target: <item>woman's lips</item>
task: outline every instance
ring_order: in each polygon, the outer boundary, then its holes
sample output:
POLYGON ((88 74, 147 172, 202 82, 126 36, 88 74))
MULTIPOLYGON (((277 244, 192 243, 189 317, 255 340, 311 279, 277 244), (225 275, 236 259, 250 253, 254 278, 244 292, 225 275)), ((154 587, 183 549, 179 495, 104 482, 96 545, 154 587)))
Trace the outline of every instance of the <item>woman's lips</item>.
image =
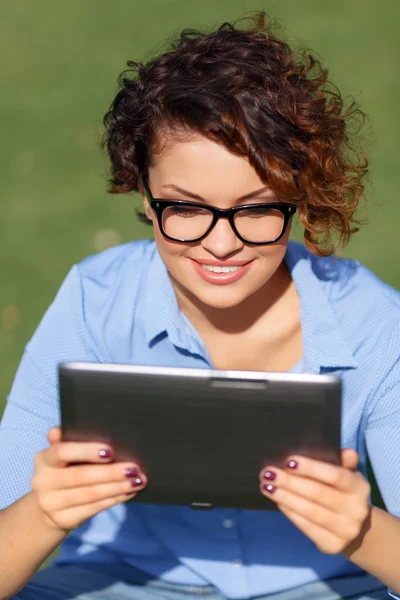
POLYGON ((232 283, 238 280, 245 275, 253 261, 250 261, 244 264, 236 265, 234 263, 222 265, 222 264, 217 266, 228 266, 230 267, 237 266, 236 270, 229 272, 214 272, 209 270, 201 265, 204 264, 210 265, 210 261, 204 261, 202 264, 198 262, 192 259, 191 260, 197 273, 206 281, 210 283, 217 284, 227 284, 232 283))

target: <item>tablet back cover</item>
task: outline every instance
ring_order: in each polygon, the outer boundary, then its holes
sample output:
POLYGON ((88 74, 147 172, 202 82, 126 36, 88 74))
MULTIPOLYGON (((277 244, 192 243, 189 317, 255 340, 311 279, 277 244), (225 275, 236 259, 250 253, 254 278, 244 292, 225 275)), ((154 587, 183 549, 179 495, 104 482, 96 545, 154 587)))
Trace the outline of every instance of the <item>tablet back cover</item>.
POLYGON ((336 377, 206 370, 68 363, 60 366, 60 393, 63 439, 71 441, 97 441, 109 443, 115 448, 116 460, 135 460, 148 476, 148 487, 133 501, 158 504, 190 505, 195 508, 228 507, 254 509, 276 509, 276 505, 260 494, 258 473, 266 465, 283 466, 286 458, 292 454, 308 456, 336 464, 340 463, 340 417, 341 383, 336 377))

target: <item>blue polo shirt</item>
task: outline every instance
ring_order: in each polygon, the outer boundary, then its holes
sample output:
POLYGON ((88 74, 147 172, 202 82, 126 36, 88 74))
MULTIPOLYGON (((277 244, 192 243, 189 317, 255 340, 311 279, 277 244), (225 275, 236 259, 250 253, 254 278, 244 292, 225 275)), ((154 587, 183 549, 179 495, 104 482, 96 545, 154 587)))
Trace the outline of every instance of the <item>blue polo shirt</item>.
MULTIPOLYGON (((153 241, 147 240, 125 244, 87 258, 72 268, 25 350, 10 393, 0 428, 0 508, 6 507, 30 491, 34 454, 47 447, 46 431, 60 422, 57 377, 57 365, 64 360, 206 368, 213 366, 203 342, 196 330, 180 312, 168 274, 153 241)), ((173 582, 197 585, 212 584, 227 598, 239 599, 272 593, 316 580, 363 572, 341 555, 325 555, 280 512, 221 509, 199 512, 187 507, 147 505, 134 501, 102 512, 88 521, 63 542, 57 563, 104 562, 104 570, 113 563, 127 563, 155 577, 173 582)), ((382 495, 390 512, 400 517, 400 294, 382 282, 357 261, 314 257, 300 244, 290 241, 285 258, 300 297, 304 353, 303 370, 315 373, 333 373, 342 377, 344 386, 341 447, 353 447, 360 453, 360 470, 366 474, 366 449, 369 454, 382 495)))

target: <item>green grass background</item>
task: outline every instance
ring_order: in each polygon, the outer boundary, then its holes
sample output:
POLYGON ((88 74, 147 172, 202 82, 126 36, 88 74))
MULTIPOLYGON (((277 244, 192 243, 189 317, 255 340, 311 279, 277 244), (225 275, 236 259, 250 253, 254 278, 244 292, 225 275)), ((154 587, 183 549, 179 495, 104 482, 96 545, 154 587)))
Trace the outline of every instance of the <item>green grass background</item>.
POLYGON ((128 59, 141 60, 151 57, 162 41, 186 27, 208 28, 239 17, 245 12, 263 9, 283 23, 289 41, 306 45, 316 51, 330 68, 331 77, 344 94, 353 94, 371 118, 372 126, 369 136, 373 185, 369 192, 368 223, 355 238, 344 254, 360 259, 391 285, 400 287, 398 220, 400 216, 399 190, 399 118, 398 103, 400 80, 398 76, 400 3, 396 0, 337 0, 333 3, 326 0, 206 0, 196 3, 185 0, 70 0, 60 3, 47 0, 3 0, 0 4, 0 106, 1 143, 0 148, 0 281, 0 415, 24 347, 72 264, 89 254, 116 243, 151 235, 151 230, 137 222, 134 212, 135 199, 131 196, 109 197, 106 192, 106 161, 97 144, 103 116, 116 90, 116 79, 128 59))

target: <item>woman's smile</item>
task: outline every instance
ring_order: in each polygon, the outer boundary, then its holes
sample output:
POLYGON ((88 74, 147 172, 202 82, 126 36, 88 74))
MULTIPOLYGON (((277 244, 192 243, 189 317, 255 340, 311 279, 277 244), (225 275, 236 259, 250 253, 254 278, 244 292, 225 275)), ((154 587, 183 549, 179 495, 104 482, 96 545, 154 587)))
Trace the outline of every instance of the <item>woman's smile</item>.
POLYGON ((210 283, 220 285, 234 283, 243 277, 248 271, 255 259, 245 262, 241 261, 221 262, 202 259, 189 259, 197 274, 204 280, 210 283))

